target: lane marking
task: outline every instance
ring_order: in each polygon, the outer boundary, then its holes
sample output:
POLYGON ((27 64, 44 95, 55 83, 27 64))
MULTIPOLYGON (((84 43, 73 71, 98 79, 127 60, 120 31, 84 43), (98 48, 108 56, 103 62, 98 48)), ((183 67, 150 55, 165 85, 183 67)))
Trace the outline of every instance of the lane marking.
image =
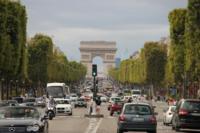
POLYGON ((91 118, 89 121, 89 123, 88 127, 85 132, 86 133, 96 133, 103 119, 102 118, 98 119, 96 118, 91 118))
POLYGON ((95 128, 92 133, 97 133, 98 128, 99 128, 101 123, 103 119, 101 118, 97 124, 95 128))

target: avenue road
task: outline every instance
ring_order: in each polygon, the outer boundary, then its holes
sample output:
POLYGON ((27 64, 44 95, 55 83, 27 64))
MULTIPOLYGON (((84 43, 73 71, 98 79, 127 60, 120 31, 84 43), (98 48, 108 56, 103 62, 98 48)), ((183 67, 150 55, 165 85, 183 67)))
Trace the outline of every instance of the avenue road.
MULTIPOLYGON (((117 133, 117 115, 116 113, 113 117, 109 116, 109 112, 107 110, 107 104, 105 103, 104 102, 101 106, 101 112, 104 116, 104 118, 87 118, 83 116, 89 111, 85 108, 74 108, 73 111, 73 115, 71 116, 58 116, 51 121, 49 123, 49 132, 52 133, 117 133)), ((165 106, 166 108, 167 106, 167 104, 163 102, 158 102, 153 104, 156 106, 156 112, 158 112, 157 119, 158 123, 157 130, 158 133, 173 133, 176 132, 171 129, 171 126, 164 126, 162 122, 162 112, 165 106)))

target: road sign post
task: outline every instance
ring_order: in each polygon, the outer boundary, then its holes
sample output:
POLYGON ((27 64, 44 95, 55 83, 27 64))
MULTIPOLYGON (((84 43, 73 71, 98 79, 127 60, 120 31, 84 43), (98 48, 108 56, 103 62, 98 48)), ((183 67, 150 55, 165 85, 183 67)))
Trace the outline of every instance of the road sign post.
POLYGON ((95 64, 92 65, 92 69, 93 83, 93 99, 94 101, 97 95, 96 84, 97 68, 97 65, 95 64))
POLYGON ((100 109, 99 107, 97 111, 97 106, 98 104, 96 103, 97 99, 97 89, 96 85, 98 82, 96 78, 97 74, 97 65, 95 64, 92 65, 92 70, 93 84, 93 98, 91 102, 90 107, 89 114, 86 114, 85 117, 94 118, 99 118, 104 117, 103 114, 98 114, 100 113, 100 109))

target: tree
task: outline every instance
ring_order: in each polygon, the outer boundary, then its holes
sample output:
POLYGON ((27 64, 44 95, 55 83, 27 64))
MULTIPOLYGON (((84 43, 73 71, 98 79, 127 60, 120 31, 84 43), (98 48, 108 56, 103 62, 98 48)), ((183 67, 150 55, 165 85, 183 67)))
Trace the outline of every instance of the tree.
POLYGON ((53 43, 50 37, 42 34, 36 34, 28 43, 28 50, 29 58, 28 71, 30 80, 35 83, 40 82, 46 83, 48 80, 48 67, 52 58, 53 54, 53 43))
POLYGON ((167 57, 166 53, 162 47, 162 46, 157 43, 159 42, 146 42, 144 48, 145 55, 146 69, 146 81, 148 84, 152 84, 156 86, 160 85, 163 80, 164 80, 165 74, 165 68, 167 57))
POLYGON ((169 64, 168 64, 171 70, 168 71, 171 71, 173 75, 172 74, 175 83, 182 83, 183 81, 183 77, 185 70, 184 71, 185 65, 185 45, 184 41, 185 29, 185 23, 186 9, 175 9, 169 13, 170 31, 170 41, 171 39, 170 47, 169 64))
POLYGON ((186 17, 185 34, 186 53, 186 72, 188 73, 187 77, 192 81, 195 81, 200 80, 200 76, 199 78, 200 72, 200 9, 200 1, 198 0, 188 0, 188 8, 186 17))

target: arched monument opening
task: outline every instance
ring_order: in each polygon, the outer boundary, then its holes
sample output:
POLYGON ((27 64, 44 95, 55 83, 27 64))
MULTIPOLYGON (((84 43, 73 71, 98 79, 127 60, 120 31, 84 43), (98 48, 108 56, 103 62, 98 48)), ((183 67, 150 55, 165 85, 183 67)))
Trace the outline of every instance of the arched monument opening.
POLYGON ((107 75, 109 69, 115 67, 115 57, 117 49, 116 46, 116 42, 100 41, 81 41, 80 44, 81 59, 81 63, 85 65, 87 68, 87 77, 91 77, 92 73, 92 64, 93 58, 98 57, 102 58, 103 62, 103 70, 105 75, 107 75))
POLYGON ((93 58, 92 63, 93 64, 97 64, 98 68, 98 72, 101 73, 105 72, 104 71, 103 67, 104 69, 103 64, 103 59, 101 57, 97 56, 93 58))

